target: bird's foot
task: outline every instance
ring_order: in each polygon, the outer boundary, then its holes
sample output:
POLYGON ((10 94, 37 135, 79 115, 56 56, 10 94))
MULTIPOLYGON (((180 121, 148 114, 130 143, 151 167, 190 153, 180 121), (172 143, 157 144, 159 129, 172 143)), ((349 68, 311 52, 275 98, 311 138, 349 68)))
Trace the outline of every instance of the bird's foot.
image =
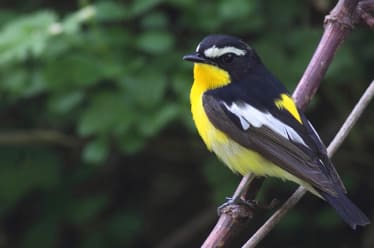
POLYGON ((255 209, 258 205, 256 201, 254 200, 249 200, 247 201, 240 198, 235 199, 230 197, 226 197, 226 200, 228 200, 217 208, 217 213, 219 217, 223 211, 228 207, 232 205, 243 205, 248 207, 252 209, 255 209))
POLYGON ((272 200, 269 204, 261 203, 255 200, 243 200, 242 198, 234 199, 230 197, 226 197, 226 200, 228 200, 217 208, 217 213, 219 217, 223 211, 224 213, 224 209, 225 209, 232 205, 242 205, 246 206, 251 209, 264 209, 266 210, 273 209, 279 205, 279 200, 275 199, 272 200))

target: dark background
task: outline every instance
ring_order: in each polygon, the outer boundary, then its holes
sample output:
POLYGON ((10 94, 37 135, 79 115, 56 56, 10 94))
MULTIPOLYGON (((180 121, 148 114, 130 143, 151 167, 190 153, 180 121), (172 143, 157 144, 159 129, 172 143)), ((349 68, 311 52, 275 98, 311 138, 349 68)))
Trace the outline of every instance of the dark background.
MULTIPOLYGON (((308 1, 292 0, 278 1, 242 0, 222 1, 174 0, 101 1, 1 0, 0 8, 0 247, 74 247, 79 248, 114 247, 199 247, 216 221, 216 207, 232 194, 241 177, 233 174, 205 149, 193 126, 189 109, 189 91, 192 81, 192 65, 181 60, 183 55, 192 51, 205 35, 213 33, 225 33, 239 36, 250 43, 257 51, 271 71, 292 91, 300 78, 321 36, 323 19, 336 2, 328 0, 308 1), (177 245, 167 246, 172 241, 178 241, 177 245)), ((357 26, 340 49, 307 113, 324 141, 330 141, 374 75, 374 34, 367 27, 357 26)), ((326 203, 308 194, 258 247, 374 247, 374 225, 352 231, 326 203)), ((352 199, 373 220, 374 209, 373 150, 374 143, 373 108, 371 104, 333 160, 345 183, 352 199)), ((268 203, 274 198, 284 201, 297 187, 293 184, 272 179, 266 181, 258 197, 261 202, 268 203)), ((259 211, 235 247, 239 247, 272 211, 259 211)))

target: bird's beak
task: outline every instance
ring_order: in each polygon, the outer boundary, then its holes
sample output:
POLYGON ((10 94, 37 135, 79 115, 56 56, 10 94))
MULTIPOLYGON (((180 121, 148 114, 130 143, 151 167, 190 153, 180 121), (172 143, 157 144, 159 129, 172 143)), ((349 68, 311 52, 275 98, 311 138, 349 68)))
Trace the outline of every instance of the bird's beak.
POLYGON ((209 60, 207 59, 202 56, 197 52, 190 54, 184 56, 183 59, 184 60, 193 62, 197 63, 212 64, 214 64, 209 60))

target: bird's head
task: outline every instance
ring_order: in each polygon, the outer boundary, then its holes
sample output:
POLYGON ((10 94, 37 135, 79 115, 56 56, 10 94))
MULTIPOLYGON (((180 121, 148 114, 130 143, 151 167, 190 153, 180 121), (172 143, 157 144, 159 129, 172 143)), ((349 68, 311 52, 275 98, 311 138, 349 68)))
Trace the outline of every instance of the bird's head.
MULTIPOLYGON (((260 63, 260 60, 252 48, 247 44, 238 38, 227 35, 209 35, 202 40, 198 45, 195 52, 184 56, 183 59, 195 63, 195 78, 201 74, 228 74, 228 81, 236 81, 244 78, 256 64, 260 63)), ((204 75, 206 78, 208 75, 204 75)), ((223 81, 222 84, 226 84, 223 81)))

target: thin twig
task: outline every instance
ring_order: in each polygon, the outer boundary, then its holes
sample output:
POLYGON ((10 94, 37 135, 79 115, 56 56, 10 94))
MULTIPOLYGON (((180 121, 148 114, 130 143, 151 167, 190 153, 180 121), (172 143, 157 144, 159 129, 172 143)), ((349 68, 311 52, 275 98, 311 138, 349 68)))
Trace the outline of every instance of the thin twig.
POLYGON ((299 186, 295 192, 292 195, 271 217, 258 229, 256 233, 252 235, 250 239, 241 247, 244 248, 252 248, 256 246, 272 229, 291 208, 296 205, 299 200, 304 196, 307 191, 304 187, 300 186, 299 186))
POLYGON ((374 0, 360 0, 357 7, 358 18, 360 19, 371 28, 373 29, 374 27, 374 18, 372 14, 372 13, 374 9, 374 0))
POLYGON ((354 24, 353 13, 357 4, 357 0, 339 0, 335 7, 325 19, 325 29, 317 48, 293 94, 293 98, 300 109, 304 110, 318 89, 322 79, 326 72, 338 48, 352 29, 354 24))
POLYGON ((245 176, 244 176, 239 185, 234 193, 232 198, 234 201, 239 200, 242 195, 246 192, 251 182, 255 179, 255 175, 251 173, 249 173, 245 176))
MULTIPOLYGON (((253 216, 252 208, 251 210, 247 205, 239 204, 228 204, 220 209, 220 217, 218 221, 208 237, 205 241, 201 247, 204 248, 215 247, 219 247, 219 243, 227 243, 233 237, 233 233, 240 229, 240 227, 245 226, 246 221, 253 216)), ((255 174, 250 173, 243 177, 232 198, 233 201, 236 202, 243 196, 255 178, 255 174)))
POLYGON ((70 148, 75 148, 81 145, 82 142, 76 138, 67 135, 57 131, 53 130, 43 130, 38 129, 34 130, 24 130, 12 131, 4 132, 0 133, 0 145, 32 145, 36 143, 41 143, 54 144, 64 146, 70 148))
MULTIPOLYGON (((330 144, 328 148, 328 154, 330 158, 341 145, 363 112, 372 99, 374 95, 374 80, 373 80, 360 99, 336 135, 333 140, 330 144)), ((274 227, 281 219, 304 195, 307 191, 301 185, 286 202, 264 223, 257 231, 241 248, 254 248, 274 227)))
POLYGON ((341 144, 345 139, 349 132, 356 123, 359 117, 370 102, 373 97, 374 93, 374 80, 373 80, 362 96, 359 101, 354 108, 333 140, 330 144, 327 150, 329 157, 332 157, 336 150, 341 144))

